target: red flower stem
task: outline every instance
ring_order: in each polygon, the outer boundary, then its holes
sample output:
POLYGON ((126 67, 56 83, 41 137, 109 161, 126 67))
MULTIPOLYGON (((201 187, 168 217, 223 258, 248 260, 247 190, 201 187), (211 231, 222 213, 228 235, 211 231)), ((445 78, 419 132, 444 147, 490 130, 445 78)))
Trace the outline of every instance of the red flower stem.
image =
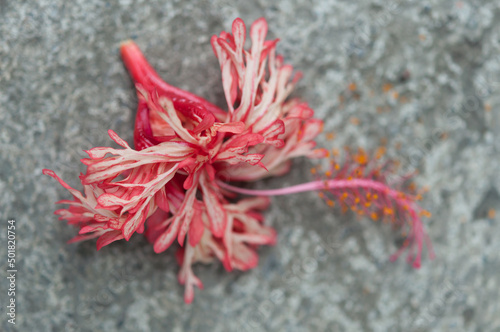
POLYGON ((385 193, 389 196, 397 200, 399 200, 397 196, 400 192, 392 189, 380 182, 368 179, 337 180, 331 179, 332 180, 321 181, 323 180, 305 183, 284 188, 267 190, 258 190, 239 188, 220 181, 218 181, 218 185, 223 188, 240 194, 259 196, 273 196, 286 195, 310 191, 325 190, 346 189, 363 188, 385 193))
POLYGON ((286 195, 310 191, 325 190, 337 190, 348 189, 353 190, 358 189, 371 190, 376 192, 383 193, 382 199, 384 199, 386 206, 393 206, 390 202, 390 198, 396 203, 396 207, 402 207, 406 205, 409 210, 411 230, 408 239, 414 241, 411 245, 407 241, 397 252, 390 257, 392 262, 409 246, 410 248, 409 261, 414 258, 413 265, 415 268, 419 268, 421 263, 421 254, 423 247, 423 241, 427 244, 429 252, 429 256, 432 260, 435 256, 430 240, 423 229, 423 225, 417 212, 421 208, 407 195, 401 195, 401 192, 390 188, 384 183, 369 179, 361 179, 341 180, 331 179, 324 181, 314 181, 284 188, 267 190, 255 190, 236 187, 223 182, 219 180, 217 183, 220 187, 233 192, 246 195, 265 196, 273 196, 286 195), (414 257, 414 250, 418 251, 414 257))

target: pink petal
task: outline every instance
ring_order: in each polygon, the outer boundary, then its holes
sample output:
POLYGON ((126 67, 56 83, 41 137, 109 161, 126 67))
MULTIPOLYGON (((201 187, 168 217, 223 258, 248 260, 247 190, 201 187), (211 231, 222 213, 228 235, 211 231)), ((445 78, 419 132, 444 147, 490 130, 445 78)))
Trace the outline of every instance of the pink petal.
POLYGON ((166 250, 172 244, 176 237, 178 233, 178 231, 180 227, 180 220, 179 218, 175 218, 174 222, 167 228, 166 232, 162 233, 156 240, 154 243, 154 249, 155 253, 160 253, 166 250))
POLYGON ((116 142, 119 145, 127 149, 131 149, 130 148, 127 142, 120 138, 112 129, 108 130, 108 134, 112 140, 116 142))
POLYGON ((142 208, 136 213, 132 215, 126 220, 122 231, 123 235, 124 238, 128 241, 135 231, 144 224, 145 221, 149 211, 150 205, 149 203, 144 203, 144 207, 142 208))
POLYGON ((240 18, 236 18, 233 22, 232 27, 232 31, 237 53, 241 53, 243 50, 244 45, 246 37, 246 27, 242 19, 240 18))
POLYGON ((254 250, 243 244, 237 244, 234 248, 234 253, 232 259, 232 266, 240 270, 245 271, 253 268, 258 265, 258 256, 254 250))
POLYGON ((202 218, 201 213, 200 211, 196 210, 191 223, 188 233, 189 245, 193 246, 194 247, 198 244, 202 237, 204 232, 204 226, 202 218))
POLYGON ((124 238, 120 231, 109 231, 100 236, 96 243, 97 249, 98 250, 99 250, 103 247, 113 242, 124 238))
POLYGON ((200 184, 203 194, 203 199, 210 222, 210 229, 215 237, 221 238, 223 236, 227 221, 227 217, 225 211, 220 202, 219 199, 211 187, 206 180, 204 176, 200 180, 200 184))
POLYGON ((318 119, 308 119, 304 124, 302 128, 302 131, 299 139, 302 141, 309 141, 315 138, 323 129, 323 121, 322 121, 318 119))

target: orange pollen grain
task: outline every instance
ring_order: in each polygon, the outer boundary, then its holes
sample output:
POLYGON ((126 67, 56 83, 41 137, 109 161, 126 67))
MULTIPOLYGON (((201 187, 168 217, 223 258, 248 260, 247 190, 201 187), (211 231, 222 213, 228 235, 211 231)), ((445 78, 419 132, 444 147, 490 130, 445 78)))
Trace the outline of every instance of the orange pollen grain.
POLYGON ((373 212, 371 213, 371 217, 374 221, 378 220, 378 216, 377 213, 373 212))
POLYGON ((316 168, 311 168, 310 171, 312 175, 313 173, 313 175, 317 173, 317 172, 316 168))
POLYGON ((326 171, 325 174, 325 176, 330 177, 331 177, 332 173, 331 171, 326 171))
POLYGON ((357 87, 355 83, 350 83, 348 87, 348 88, 350 91, 354 91, 358 88, 357 87))
POLYGON ((386 93, 390 91, 391 89, 392 91, 393 86, 389 83, 387 83, 383 85, 382 89, 384 93, 386 93))
POLYGON ((386 148, 382 146, 378 148, 377 149, 375 153, 375 155, 376 159, 380 159, 381 158, 385 155, 386 151, 386 148))
POLYGON ((421 216, 429 218, 433 215, 428 211, 426 210, 422 210, 420 213, 421 216))
POLYGON ((367 164, 368 160, 368 158, 366 154, 358 154, 355 158, 356 162, 361 165, 363 165, 367 164))
POLYGON ((495 217, 496 213, 495 209, 489 209, 488 213, 488 217, 489 219, 493 219, 495 217))
POLYGON ((328 206, 333 207, 334 207, 335 203, 333 200, 328 200, 327 203, 328 206))
POLYGON ((356 125, 356 126, 360 124, 360 122, 359 118, 355 117, 351 117, 350 120, 351 124, 356 125))

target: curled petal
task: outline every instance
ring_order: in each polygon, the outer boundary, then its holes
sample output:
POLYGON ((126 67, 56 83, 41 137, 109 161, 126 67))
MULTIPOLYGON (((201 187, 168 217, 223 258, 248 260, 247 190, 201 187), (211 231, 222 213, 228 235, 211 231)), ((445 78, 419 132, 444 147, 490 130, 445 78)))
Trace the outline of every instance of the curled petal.
POLYGON ((103 247, 113 242, 124 238, 120 231, 113 230, 107 232, 100 236, 96 243, 97 249, 98 250, 99 250, 103 247))

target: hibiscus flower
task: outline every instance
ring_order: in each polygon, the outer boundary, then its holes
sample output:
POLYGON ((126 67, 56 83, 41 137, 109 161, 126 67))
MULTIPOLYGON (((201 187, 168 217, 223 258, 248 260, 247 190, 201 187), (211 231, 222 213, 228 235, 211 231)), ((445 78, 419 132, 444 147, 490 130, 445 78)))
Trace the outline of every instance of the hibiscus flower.
POLYGON ((289 170, 292 159, 298 157, 321 158, 328 156, 327 150, 316 148, 315 139, 322 129, 323 121, 314 118, 314 112, 304 101, 288 98, 300 77, 276 52, 277 40, 266 40, 268 25, 262 17, 250 26, 251 47, 245 51, 247 31, 242 19, 234 20, 231 33, 225 32, 211 38, 211 45, 220 65, 223 89, 227 104, 224 110, 193 94, 169 85, 159 77, 133 41, 127 41, 121 44, 121 54, 135 84, 138 97, 138 104, 134 132, 134 148, 109 129, 109 137, 122 148, 98 147, 86 151, 89 157, 81 160, 86 167, 86 173, 79 175, 85 194, 70 187, 50 169, 43 173, 54 178, 73 195, 74 200, 59 201, 70 206, 56 211, 59 217, 80 228, 79 233, 71 242, 97 238, 97 250, 119 239, 128 241, 135 233, 143 233, 152 244, 156 253, 162 253, 176 241, 179 246, 177 257, 181 267, 178 277, 180 283, 185 285, 185 302, 190 303, 193 299, 195 287, 203 288, 202 282, 193 274, 192 265, 197 262, 208 263, 218 258, 229 272, 233 269, 246 270, 258 265, 257 246, 276 243, 276 232, 265 224, 261 212, 267 208, 269 200, 266 196, 312 190, 323 190, 345 205, 356 207, 361 203, 363 213, 376 213, 374 209, 405 214, 410 231, 409 241, 417 251, 415 266, 419 265, 422 242, 426 238, 414 199, 388 187, 383 175, 372 168, 346 166, 331 179, 279 190, 254 191, 232 186, 228 181, 254 181, 270 176, 282 175, 289 170), (250 194, 255 197, 240 199, 235 193, 250 194))
POLYGON ((234 21, 231 34, 226 32, 212 38, 211 43, 221 67, 223 87, 227 101, 226 111, 195 95, 171 86, 162 80, 149 64, 135 43, 128 41, 121 44, 122 57, 135 83, 139 99, 134 132, 134 149, 110 129, 108 136, 122 148, 97 147, 87 151, 89 158, 82 159, 88 170, 80 176, 87 197, 67 185, 52 171, 44 169, 44 174, 54 177, 74 195, 74 201, 60 201, 70 204, 69 208, 56 211, 62 218, 80 227, 80 235, 74 241, 98 237, 98 249, 114 241, 122 239, 129 240, 134 233, 143 233, 147 227, 146 236, 153 243, 155 252, 164 252, 176 239, 181 248, 178 256, 181 266, 179 281, 186 285, 185 300, 190 303, 193 298, 193 286, 202 287, 201 281, 193 275, 191 265, 197 261, 208 262, 215 258, 220 259, 227 270, 237 269, 244 270, 257 266, 258 258, 255 250, 258 245, 273 244, 277 241, 275 231, 264 224, 260 213, 268 204, 266 197, 238 200, 233 193, 221 188, 217 182, 231 180, 254 181, 267 176, 282 174, 288 170, 291 158, 303 156, 322 157, 326 155, 326 149, 316 149, 314 139, 321 132, 322 121, 313 118, 313 111, 303 102, 288 98, 300 75, 292 77, 293 67, 284 64, 281 56, 276 55, 277 40, 266 41, 267 21, 262 18, 252 24, 250 30, 251 48, 245 51, 246 28, 241 18, 234 21))

